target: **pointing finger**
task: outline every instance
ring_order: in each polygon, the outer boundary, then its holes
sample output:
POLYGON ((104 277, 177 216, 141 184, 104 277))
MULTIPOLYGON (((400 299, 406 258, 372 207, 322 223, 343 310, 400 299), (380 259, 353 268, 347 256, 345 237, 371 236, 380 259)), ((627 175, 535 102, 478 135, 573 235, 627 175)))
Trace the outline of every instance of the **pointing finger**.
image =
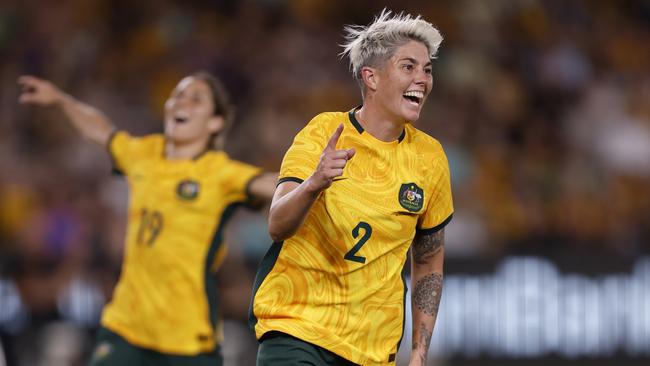
POLYGON ((343 124, 340 124, 337 128, 334 133, 330 138, 325 148, 326 152, 328 150, 334 150, 336 149, 336 145, 341 134, 343 129, 343 124))

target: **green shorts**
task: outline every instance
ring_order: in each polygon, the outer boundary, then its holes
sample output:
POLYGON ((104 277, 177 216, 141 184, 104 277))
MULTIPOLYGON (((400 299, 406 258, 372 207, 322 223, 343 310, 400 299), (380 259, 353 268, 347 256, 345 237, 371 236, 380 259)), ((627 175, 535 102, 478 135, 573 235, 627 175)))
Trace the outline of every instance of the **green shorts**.
POLYGON ((357 365, 327 350, 283 333, 273 331, 266 334, 262 337, 258 352, 257 361, 257 366, 283 366, 287 365, 310 366, 354 366, 357 365))
POLYGON ((189 356, 171 355, 158 352, 135 346, 129 343, 119 335, 103 327, 98 330, 97 341, 89 366, 116 366, 120 365, 139 366, 155 366, 159 365, 174 366, 222 366, 223 362, 219 346, 213 352, 189 356))

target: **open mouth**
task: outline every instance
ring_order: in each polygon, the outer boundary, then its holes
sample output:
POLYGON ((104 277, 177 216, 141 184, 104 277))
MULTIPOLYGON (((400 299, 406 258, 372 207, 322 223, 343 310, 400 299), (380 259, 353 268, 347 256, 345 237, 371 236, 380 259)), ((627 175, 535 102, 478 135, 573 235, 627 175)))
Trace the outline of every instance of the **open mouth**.
POLYGON ((424 97, 424 92, 420 91, 407 91, 407 92, 403 94, 403 97, 411 103, 419 106, 422 101, 424 97))
POLYGON ((184 116, 175 116, 174 119, 175 122, 181 124, 182 124, 188 121, 188 117, 184 116))

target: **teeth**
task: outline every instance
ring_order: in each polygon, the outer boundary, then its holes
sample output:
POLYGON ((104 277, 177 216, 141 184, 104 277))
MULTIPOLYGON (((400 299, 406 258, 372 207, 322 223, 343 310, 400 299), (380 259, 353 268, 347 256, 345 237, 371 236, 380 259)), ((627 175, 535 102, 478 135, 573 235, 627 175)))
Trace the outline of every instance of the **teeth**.
POLYGON ((406 91, 408 92, 404 93, 404 96, 413 97, 420 99, 422 99, 424 96, 424 92, 420 91, 406 91))
POLYGON ((186 119, 190 116, 187 115, 187 113, 179 112, 180 113, 176 113, 174 117, 177 119, 186 119))

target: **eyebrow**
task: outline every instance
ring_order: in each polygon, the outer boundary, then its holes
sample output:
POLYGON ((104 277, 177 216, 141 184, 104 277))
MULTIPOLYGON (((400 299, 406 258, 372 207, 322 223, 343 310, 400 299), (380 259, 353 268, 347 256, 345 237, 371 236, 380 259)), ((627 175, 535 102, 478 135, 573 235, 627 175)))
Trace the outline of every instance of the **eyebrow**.
MULTIPOLYGON (((416 59, 407 56, 400 59, 399 61, 405 61, 403 60, 409 61, 415 64, 418 64, 418 61, 416 59)), ((431 60, 429 60, 424 66, 424 67, 431 66, 432 64, 431 60)))

